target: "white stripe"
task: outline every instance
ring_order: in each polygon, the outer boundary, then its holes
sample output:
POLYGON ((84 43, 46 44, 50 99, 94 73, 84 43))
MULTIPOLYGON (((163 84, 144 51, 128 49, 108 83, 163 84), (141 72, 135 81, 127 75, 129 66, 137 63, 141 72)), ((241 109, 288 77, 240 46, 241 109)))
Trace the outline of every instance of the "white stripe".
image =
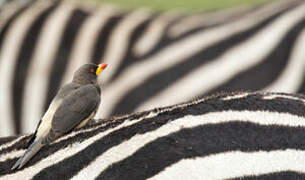
POLYGON ((252 93, 242 93, 234 95, 233 95, 222 98, 222 100, 226 101, 229 100, 237 99, 244 98, 251 94, 252 93))
POLYGON ((48 90, 49 77, 53 76, 55 75, 51 75, 52 65, 54 62, 53 60, 60 42, 63 31, 64 31, 65 25, 72 12, 75 7, 74 6, 63 3, 47 18, 46 23, 42 28, 41 34, 39 39, 36 45, 32 60, 29 66, 28 76, 25 82, 25 88, 22 107, 22 118, 21 125, 23 133, 33 132, 36 127, 38 122, 42 116, 45 101, 48 90))
POLYGON ((143 34, 140 38, 135 44, 133 50, 136 56, 141 56, 149 52, 161 39, 164 34, 167 27, 173 20, 179 17, 178 14, 176 14, 171 11, 162 14, 155 18, 154 19, 147 28, 143 34))
POLYGON ((277 79, 277 80, 264 89, 264 90, 268 91, 287 92, 294 93, 298 91, 302 85, 303 80, 305 71, 304 72, 305 62, 305 30, 303 30, 301 34, 297 39, 297 41, 293 46, 292 54, 289 58, 288 64, 286 65, 284 70, 277 79))
POLYGON ((262 125, 275 125, 297 127, 301 126, 301 128, 305 126, 305 117, 300 117, 286 113, 271 112, 253 111, 224 111, 222 112, 218 112, 208 113, 203 115, 193 116, 189 115, 172 121, 153 131, 142 134, 138 134, 116 146, 107 150, 88 166, 78 173, 79 174, 72 179, 93 179, 98 176, 100 172, 104 170, 112 164, 122 160, 130 156, 142 147, 148 143, 153 141, 160 137, 169 135, 169 134, 177 132, 184 128, 190 128, 202 125, 224 123, 229 122, 233 122, 237 120, 241 122, 249 122, 256 123, 262 125))
POLYGON ((178 22, 170 26, 168 30, 168 34, 170 38, 176 38, 192 30, 205 26, 209 26, 221 23, 229 22, 235 19, 231 18, 235 16, 241 17, 242 14, 248 12, 246 11, 251 11, 251 6, 239 6, 241 7, 236 7, 224 9, 219 10, 210 12, 205 12, 191 15, 187 15, 184 17, 180 18, 178 22))
MULTIPOLYGON (((195 33, 191 36, 183 39, 172 44, 163 49, 159 52, 147 59, 143 59, 123 71, 119 77, 108 86, 103 89, 103 94, 105 94, 102 102, 108 105, 103 107, 103 111, 98 111, 97 116, 102 118, 108 116, 116 105, 123 97, 127 95, 126 93, 140 84, 144 82, 153 75, 158 73, 186 60, 190 57, 199 52, 202 51, 210 45, 231 36, 242 32, 256 25, 260 22, 266 19, 266 14, 270 15, 270 12, 264 12, 269 9, 264 9, 264 10, 257 12, 255 16, 244 16, 241 20, 218 27, 212 28, 201 32, 195 33)), ((236 63, 240 63, 243 59, 239 57, 240 53, 238 51, 235 56, 238 56, 236 63)), ((174 102, 179 102, 183 96, 173 96, 177 98, 174 102)), ((281 31, 285 30, 285 27, 278 29, 271 29, 275 31, 281 31)), ((254 50, 258 45, 251 43, 247 46, 253 46, 254 50)), ((164 105, 163 103, 152 104, 148 103, 153 106, 164 105)), ((206 69, 210 69, 212 65, 207 65, 206 69)), ((207 84, 203 83, 201 78, 199 85, 207 84)), ((170 101, 164 104, 174 104, 170 101)), ((187 86, 193 90, 194 90, 193 86, 187 86)), ((199 76, 195 76, 197 80, 201 75, 199 76)), ((274 10, 273 13, 275 13, 279 10, 274 10)), ((219 71, 217 71, 217 76, 219 76, 219 71)), ((208 79, 213 79, 210 75, 208 79)), ((200 88, 196 90, 202 92, 200 88)), ((281 24, 285 25, 284 20, 281 24)), ((272 40, 272 37, 266 38, 272 40)), ((259 42, 257 43, 260 45, 263 43, 259 42)), ((216 67, 219 68, 219 62, 216 67)), ((177 88, 174 94, 177 94, 177 88)), ((145 110, 146 107, 140 108, 145 110)), ((286 19, 291 20, 287 16, 286 19)), ((286 22, 288 26, 290 22, 286 22)), ((211 85, 215 85, 214 81, 211 85)), ((256 53, 254 57, 258 56, 256 53)), ((109 74, 109 70, 108 72, 104 74, 109 74)), ((226 77, 222 75, 219 77, 226 77)), ((194 82, 195 80, 190 81, 194 82)))
POLYGON ((271 93, 273 94, 268 94, 262 97, 262 99, 267 100, 272 100, 278 98, 283 98, 296 101, 300 101, 304 103, 305 105, 305 100, 301 98, 296 97, 283 94, 277 94, 271 93))
MULTIPOLYGON (((96 141, 113 132, 122 128, 130 126, 140 121, 145 117, 139 119, 131 121, 127 120, 123 123, 116 127, 105 131, 98 134, 81 142, 76 142, 64 148, 41 160, 34 165, 29 167, 26 167, 21 171, 16 172, 16 173, 3 176, 0 178, 7 179, 18 179, 26 177, 30 179, 42 170, 59 162, 74 155, 75 154, 83 150, 96 141)), ((10 156, 11 158, 15 158, 19 156, 21 152, 11 152, 10 155, 6 154, 6 156, 10 156)))
MULTIPOLYGON (((204 25, 210 25, 219 23, 224 22, 228 22, 228 18, 230 18, 233 16, 239 16, 243 13, 247 11, 251 11, 250 7, 254 8, 252 7, 254 6, 242 6, 237 8, 235 7, 227 9, 214 12, 207 13, 201 14, 189 15, 182 19, 177 23, 173 25, 169 28, 169 33, 168 33, 171 38, 176 38, 193 29, 196 28, 200 27, 204 25)), ((268 15, 268 16, 275 13, 275 11, 280 11, 284 8, 288 8, 286 7, 293 2, 285 0, 281 0, 283 1, 278 1, 275 3, 271 3, 264 6, 262 8, 249 13, 250 14, 245 14, 245 16, 250 17, 250 16, 254 17, 259 16, 264 16, 268 15)))
POLYGON ((44 2, 45 3, 37 3, 33 5, 18 17, 11 27, 3 42, 2 50, 0 56, 0 87, 1 91, 0 96, 0 113, 2 117, 1 122, 0 136, 11 135, 13 134, 13 119, 12 115, 14 112, 12 108, 12 99, 11 101, 12 93, 12 89, 11 89, 13 82, 14 74, 19 72, 14 72, 18 53, 22 44, 23 38, 27 32, 28 28, 32 25, 33 21, 38 17, 40 13, 41 13, 52 4, 44 2))
POLYGON ((285 171, 294 171, 298 172, 305 173, 305 151, 292 149, 283 150, 250 152, 249 153, 245 152, 236 151, 207 156, 208 157, 198 157, 190 159, 183 159, 160 172, 160 173, 149 179, 152 180, 162 179, 163 180, 171 179, 180 180, 191 179, 195 180, 198 179, 212 180, 219 179, 236 178, 244 176, 252 176, 278 172, 285 171))
POLYGON ((71 81, 74 73, 78 68, 84 64, 89 63, 90 63, 91 59, 91 54, 93 51, 95 43, 98 38, 99 33, 100 29, 104 28, 104 26, 108 19, 115 13, 116 13, 112 8, 103 6, 103 8, 96 10, 93 15, 90 16, 84 23, 81 27, 79 33, 76 37, 75 43, 72 49, 71 57, 69 61, 68 62, 67 69, 63 78, 62 85, 67 83, 71 81))
POLYGON ((86 129, 77 130, 73 131, 70 133, 57 139, 53 142, 51 144, 57 143, 68 139, 76 136, 79 134, 82 134, 83 133, 95 131, 95 130, 103 127, 107 125, 105 124, 101 125, 95 126, 94 127, 86 129))
POLYGON ((122 21, 117 25, 111 34, 109 39, 109 43, 106 49, 104 57, 101 61, 107 62, 111 68, 108 68, 107 73, 103 73, 102 81, 107 82, 113 75, 116 71, 119 66, 122 62, 124 56, 127 50, 129 41, 130 41, 131 34, 137 26, 138 26, 146 20, 151 16, 151 14, 148 10, 144 9, 138 9, 131 13, 126 15, 122 21))
POLYGON ((0 17, 0 28, 2 32, 3 28, 3 27, 13 15, 15 15, 19 10, 25 6, 25 3, 23 3, 27 1, 21 1, 18 3, 14 2, 16 1, 11 1, 9 2, 7 3, 9 4, 5 4, 2 8, 1 6, 0 17))
POLYGON ((0 147, 0 151, 1 151, 8 148, 13 146, 19 142, 21 140, 25 140, 23 138, 26 136, 20 136, 14 140, 9 142, 5 144, 2 144, 0 147))
POLYGON ((145 101, 136 111, 151 108, 154 106, 166 105, 173 104, 191 99, 199 96, 217 87, 226 82, 231 78, 262 62, 279 43, 284 35, 297 23, 305 17, 305 4, 304 4, 293 11, 291 11, 281 17, 277 20, 261 30, 261 31, 254 35, 247 41, 235 46, 229 51, 225 53, 220 57, 214 60, 207 60, 209 62, 194 70, 163 90, 158 94, 145 101), (179 94, 179 96, 169 96, 173 94, 179 94))
MULTIPOLYGON (((10 151, 4 154, 1 154, 0 158, 0 162, 3 162, 13 158, 11 155, 14 154, 14 156, 22 156, 24 154, 25 150, 14 150, 10 151)), ((0 178, 1 180, 1 176, 0 178)))

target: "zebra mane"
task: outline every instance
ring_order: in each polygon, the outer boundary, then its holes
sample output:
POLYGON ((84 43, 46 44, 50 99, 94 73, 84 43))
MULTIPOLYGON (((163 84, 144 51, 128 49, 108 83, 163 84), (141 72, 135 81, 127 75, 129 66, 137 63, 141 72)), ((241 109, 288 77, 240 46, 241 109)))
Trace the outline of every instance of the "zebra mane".
POLYGON ((298 94, 259 92, 236 92, 232 93, 221 93, 196 100, 171 106, 157 108, 147 111, 95 121, 81 129, 75 130, 60 138, 51 144, 43 147, 39 153, 31 159, 24 169, 16 171, 10 171, 11 167, 24 152, 28 141, 32 135, 28 135, 0 138, 0 179, 18 179, 24 177, 32 179, 67 179, 71 178, 78 179, 146 179, 150 178, 169 179, 177 178, 179 179, 204 177, 208 179, 238 178, 245 177, 293 177, 304 178, 305 168, 305 144, 304 140, 305 132, 305 96, 298 94))

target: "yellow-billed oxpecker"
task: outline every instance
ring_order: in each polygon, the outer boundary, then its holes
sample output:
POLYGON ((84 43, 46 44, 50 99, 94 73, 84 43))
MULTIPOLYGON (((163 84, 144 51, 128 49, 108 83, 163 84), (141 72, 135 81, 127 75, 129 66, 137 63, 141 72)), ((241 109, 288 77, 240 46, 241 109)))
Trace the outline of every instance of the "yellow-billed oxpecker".
POLYGON ((20 169, 45 145, 53 141, 59 137, 75 128, 79 128, 85 125, 90 119, 94 117, 100 103, 100 88, 97 82, 97 77, 107 66, 106 62, 98 65, 92 64, 86 64, 82 66, 74 73, 72 82, 63 86, 58 92, 50 104, 48 109, 40 121, 34 134, 34 135, 30 141, 30 145, 24 154, 15 164, 12 168, 12 170, 17 168, 20 169))

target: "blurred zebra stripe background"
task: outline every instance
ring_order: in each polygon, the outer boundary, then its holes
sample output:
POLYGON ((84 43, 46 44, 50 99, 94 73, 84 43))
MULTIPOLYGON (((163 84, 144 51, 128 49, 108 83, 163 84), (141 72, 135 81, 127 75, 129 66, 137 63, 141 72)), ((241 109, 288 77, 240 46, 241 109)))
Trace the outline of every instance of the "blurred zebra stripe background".
POLYGON ((218 91, 247 90, 265 90, 291 92, 303 92, 305 88, 304 80, 305 36, 303 29, 305 24, 305 3, 301 0, 284 0, 253 7, 238 8, 221 11, 191 14, 186 14, 175 12, 152 12, 146 9, 124 10, 108 5, 101 6, 87 5, 65 1, 27 1, 22 3, 15 1, 7 2, 0 10, 0 111, 1 116, 0 136, 30 132, 34 130, 39 119, 60 86, 70 80, 75 69, 82 64, 90 62, 96 63, 103 62, 109 63, 109 69, 101 76, 102 90, 102 101, 100 110, 97 114, 96 118, 103 118, 113 115, 123 114, 176 103, 199 98, 218 91))

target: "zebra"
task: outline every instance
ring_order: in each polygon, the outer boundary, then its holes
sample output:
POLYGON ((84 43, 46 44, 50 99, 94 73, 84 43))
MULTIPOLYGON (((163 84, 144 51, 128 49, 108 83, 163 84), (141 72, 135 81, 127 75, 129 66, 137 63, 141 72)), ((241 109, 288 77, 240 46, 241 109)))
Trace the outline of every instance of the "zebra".
POLYGON ((303 0, 284 0, 253 7, 235 8, 223 11, 217 11, 189 14, 181 12, 152 12, 147 9, 126 10, 110 5, 99 6, 74 2, 48 0, 46 1, 33 0, 22 3, 14 1, 5 3, 0 11, 0 107, 1 120, 0 136, 32 132, 46 108, 60 86, 72 78, 72 72, 82 64, 89 62, 97 63, 102 61, 108 63, 110 67, 101 80, 103 85, 102 104, 103 109, 97 113, 97 118, 104 118, 115 115, 126 114, 200 98, 206 95, 221 91, 250 90, 261 90, 300 93, 305 90, 304 75, 304 30, 305 5, 303 0))
POLYGON ((208 179, 262 179, 266 178, 273 179, 305 179, 305 96, 301 94, 275 93, 261 91, 257 92, 249 91, 245 92, 220 93, 207 96, 201 99, 170 106, 157 108, 151 110, 124 115, 94 122, 81 129, 73 131, 57 140, 50 145, 45 146, 23 169, 16 171, 9 170, 17 159, 25 150, 26 144, 32 135, 24 135, 12 137, 0 138, 0 179, 20 179, 25 177, 29 179, 208 179))

